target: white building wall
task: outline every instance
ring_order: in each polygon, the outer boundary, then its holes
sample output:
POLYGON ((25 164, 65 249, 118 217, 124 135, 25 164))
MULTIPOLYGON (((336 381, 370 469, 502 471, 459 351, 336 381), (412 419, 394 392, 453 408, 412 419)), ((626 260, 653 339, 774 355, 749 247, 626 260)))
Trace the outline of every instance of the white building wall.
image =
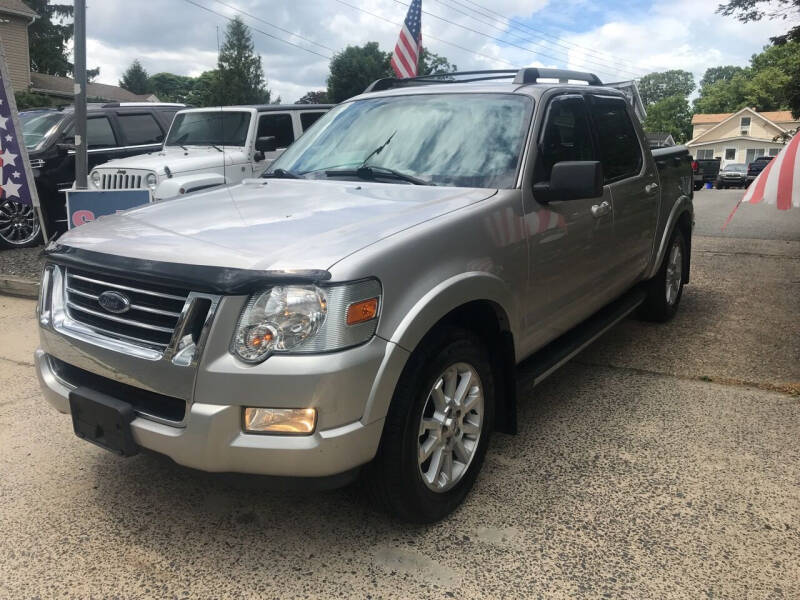
POLYGON ((783 144, 764 140, 742 140, 717 141, 706 144, 701 144, 690 146, 690 153, 697 158, 720 158, 722 167, 734 163, 748 163, 748 150, 753 151, 749 153, 750 158, 760 155, 776 154, 783 148, 783 144), (710 151, 711 156, 705 156, 710 151), (729 158, 732 154, 733 158, 729 158))

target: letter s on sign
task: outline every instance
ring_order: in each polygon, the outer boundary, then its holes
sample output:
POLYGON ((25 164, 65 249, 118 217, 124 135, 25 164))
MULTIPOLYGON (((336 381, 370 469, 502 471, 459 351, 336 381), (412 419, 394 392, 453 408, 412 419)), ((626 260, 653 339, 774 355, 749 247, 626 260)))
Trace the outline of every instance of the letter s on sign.
POLYGON ((72 222, 75 227, 91 221, 95 220, 95 216, 93 212, 89 210, 78 210, 73 213, 72 218, 72 222))

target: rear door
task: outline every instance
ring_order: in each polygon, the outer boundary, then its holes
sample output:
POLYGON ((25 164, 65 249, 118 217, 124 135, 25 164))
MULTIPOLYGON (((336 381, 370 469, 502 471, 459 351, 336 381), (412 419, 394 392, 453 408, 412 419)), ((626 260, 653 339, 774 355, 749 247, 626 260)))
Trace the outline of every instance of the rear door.
POLYGON ((614 251, 608 254, 609 266, 607 285, 617 293, 621 292, 641 275, 650 258, 657 222, 660 197, 659 181, 656 166, 649 152, 644 151, 645 144, 633 122, 634 117, 627 101, 623 98, 591 94, 589 98, 599 157, 603 166, 605 182, 610 191, 614 217, 614 251))
POLYGON ((553 164, 564 161, 587 161, 598 160, 586 101, 581 94, 565 94, 553 97, 546 105, 544 120, 539 131, 533 177, 525 187, 525 220, 529 243, 529 274, 526 347, 537 347, 557 337, 590 315, 608 301, 606 273, 610 254, 613 250, 613 216, 608 188, 604 188, 603 197, 562 200, 539 201, 531 191, 534 184, 549 182, 553 164), (606 202, 605 207, 599 211, 591 209, 606 202))

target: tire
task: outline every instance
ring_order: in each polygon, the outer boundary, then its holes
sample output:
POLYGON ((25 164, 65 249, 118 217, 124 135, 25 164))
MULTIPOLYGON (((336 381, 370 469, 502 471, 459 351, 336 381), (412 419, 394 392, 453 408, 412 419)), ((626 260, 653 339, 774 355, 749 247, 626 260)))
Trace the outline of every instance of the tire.
POLYGON ((494 426, 495 388, 488 350, 474 333, 458 328, 444 328, 430 333, 411 356, 397 385, 386 420, 380 446, 375 459, 364 470, 364 482, 373 502, 399 520, 417 523, 430 523, 440 520, 458 507, 469 493, 481 468, 494 426), (466 401, 459 412, 452 389, 461 390, 466 401), (449 454, 451 478, 446 477, 449 454), (437 388, 445 392, 440 395, 435 392, 437 388), (442 464, 441 473, 435 468, 442 464))
POLYGON ((677 311, 682 295, 685 279, 685 270, 687 262, 687 243, 680 228, 676 228, 671 237, 662 263, 656 275, 646 283, 647 296, 639 311, 639 316, 645 320, 657 322, 665 322, 671 319, 677 311))
POLYGON ((43 240, 40 222, 36 211, 32 206, 11 200, 0 201, 0 248, 23 248, 41 245, 43 240))
POLYGON ((702 189, 703 188, 703 184, 701 183, 694 183, 694 191, 698 191, 702 189))

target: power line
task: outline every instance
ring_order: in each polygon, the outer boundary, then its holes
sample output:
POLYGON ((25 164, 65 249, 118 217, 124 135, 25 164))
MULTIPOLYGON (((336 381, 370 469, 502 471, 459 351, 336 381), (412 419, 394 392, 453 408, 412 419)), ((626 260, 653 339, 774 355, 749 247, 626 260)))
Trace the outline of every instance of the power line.
MULTIPOLYGON (((511 26, 519 30, 527 30, 538 34, 546 38, 550 38, 560 45, 560 38, 546 31, 535 28, 529 25, 507 17, 496 11, 486 7, 472 0, 463 0, 469 4, 475 6, 507 23, 511 26)), ((620 61, 619 57, 617 57, 609 53, 601 51, 573 42, 566 42, 568 48, 571 46, 582 50, 599 58, 607 57, 615 61, 620 61)), ((449 0, 458 4, 462 4, 461 0, 449 0)))
MULTIPOLYGON (((522 34, 509 30, 509 26, 514 26, 513 22, 504 23, 505 27, 498 27, 494 22, 500 21, 495 17, 478 11, 463 4, 457 0, 448 0, 456 5, 474 13, 485 19, 491 19, 492 23, 480 19, 441 0, 435 0, 440 4, 483 25, 486 25, 507 35, 512 36, 525 43, 540 44, 548 44, 566 49, 567 52, 576 49, 576 46, 558 42, 559 38, 552 36, 556 41, 547 40, 543 34, 538 40, 525 30, 522 34)), ((641 77, 643 73, 624 68, 618 64, 619 60, 610 56, 611 62, 606 58, 599 55, 594 60, 594 53, 585 52, 589 57, 585 58, 584 62, 603 68, 610 68, 616 71, 627 73, 636 77, 641 77)), ((563 53, 563 50, 555 50, 563 53)), ((568 54, 566 60, 569 60, 568 54)))
MULTIPOLYGON (((474 50, 436 37, 427 33, 425 33, 423 37, 427 39, 431 39, 462 50, 474 55, 483 57, 490 60, 503 63, 513 67, 517 66, 516 64, 501 58, 492 56, 478 52, 474 50)), ((344 0, 335 0, 339 3, 396 26, 402 26, 402 23, 399 23, 349 3, 344 0)))
MULTIPOLYGON (((276 40, 295 47, 328 60, 332 58, 331 56, 325 55, 274 35, 257 28, 250 26, 250 29, 276 40)), ((186 2, 213 14, 233 22, 234 19, 212 9, 202 5, 192 0, 183 0, 186 2)), ((303 37, 298 35, 297 37, 303 37)))

